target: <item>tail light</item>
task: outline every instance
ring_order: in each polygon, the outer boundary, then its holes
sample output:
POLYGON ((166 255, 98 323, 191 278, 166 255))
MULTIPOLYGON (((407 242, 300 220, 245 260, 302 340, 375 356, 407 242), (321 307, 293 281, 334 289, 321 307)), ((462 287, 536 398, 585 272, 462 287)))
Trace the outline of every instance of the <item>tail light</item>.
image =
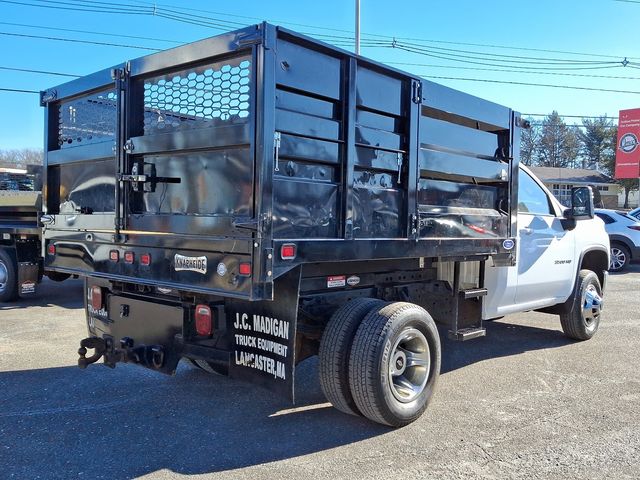
POLYGON ((212 331, 212 316, 210 307, 206 305, 196 305, 195 312, 195 325, 196 331, 198 335, 206 336, 211 335, 212 331))
POLYGON ((140 264, 144 266, 149 266, 151 262, 151 255, 149 254, 142 254, 140 257, 140 264))
POLYGON ((135 256, 134 252, 128 251, 124 253, 124 259, 125 263, 132 264, 134 263, 135 257, 135 256))
POLYGON ((52 256, 54 256, 56 253, 56 248, 54 244, 49 244, 47 249, 47 253, 52 256))
POLYGON ((103 301, 102 288, 98 286, 92 286, 89 291, 89 300, 92 307, 96 310, 100 310, 103 306, 103 301))
POLYGON ((295 258, 296 254, 296 245, 294 244, 283 244, 281 247, 281 258, 285 260, 291 259, 295 258))
POLYGON ((251 264, 249 263, 240 263, 239 266, 239 274, 243 276, 250 276, 251 274, 251 264))
POLYGON ((113 262, 117 263, 119 260, 119 252, 116 250, 111 250, 109 256, 110 260, 113 262))

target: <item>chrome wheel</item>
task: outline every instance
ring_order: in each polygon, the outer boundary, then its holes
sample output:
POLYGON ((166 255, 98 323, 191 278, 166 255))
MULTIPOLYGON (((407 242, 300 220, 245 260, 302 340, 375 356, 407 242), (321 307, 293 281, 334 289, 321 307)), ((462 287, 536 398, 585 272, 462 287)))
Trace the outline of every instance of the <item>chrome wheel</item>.
POLYGON ((595 285, 589 284, 585 291, 582 303, 583 318, 587 326, 590 327, 594 325, 599 319, 603 303, 602 298, 595 285))
POLYGON ((613 246, 610 250, 611 256, 609 269, 613 271, 617 271, 622 269, 626 265, 627 261, 627 255, 625 251, 618 247, 613 246))
POLYGON ((5 262, 0 261, 0 293, 5 291, 6 287, 7 289, 7 284, 9 275, 7 267, 4 263, 5 262))
POLYGON ((428 380, 431 365, 430 350, 425 334, 414 328, 407 328, 399 337, 392 348, 388 366, 388 378, 392 393, 397 400, 403 403, 407 403, 416 399, 424 390, 428 380))

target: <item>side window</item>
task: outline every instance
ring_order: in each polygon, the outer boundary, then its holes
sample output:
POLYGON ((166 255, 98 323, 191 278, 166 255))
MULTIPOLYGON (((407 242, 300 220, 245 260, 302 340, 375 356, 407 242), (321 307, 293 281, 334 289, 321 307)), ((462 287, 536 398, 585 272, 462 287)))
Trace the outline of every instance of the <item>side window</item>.
POLYGON ((544 191, 527 173, 520 169, 519 176, 518 199, 518 213, 527 213, 547 215, 552 214, 548 197, 544 191))
POLYGON ((596 211, 596 216, 597 216, 603 220, 605 224, 609 224, 614 223, 614 221, 610 216, 603 213, 597 213, 596 211))

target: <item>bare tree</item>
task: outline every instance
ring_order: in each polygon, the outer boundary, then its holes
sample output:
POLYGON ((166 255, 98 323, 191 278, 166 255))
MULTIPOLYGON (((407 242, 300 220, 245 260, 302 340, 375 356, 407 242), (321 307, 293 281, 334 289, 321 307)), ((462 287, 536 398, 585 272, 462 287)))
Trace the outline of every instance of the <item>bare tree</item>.
POLYGON ((528 166, 536 165, 537 161, 540 137, 540 126, 535 124, 532 119, 528 119, 531 127, 522 129, 521 138, 521 147, 520 154, 521 162, 528 166))
POLYGON ((29 165, 42 165, 43 161, 43 149, 24 148, 22 149, 0 150, 0 166, 15 168, 23 168, 29 165))

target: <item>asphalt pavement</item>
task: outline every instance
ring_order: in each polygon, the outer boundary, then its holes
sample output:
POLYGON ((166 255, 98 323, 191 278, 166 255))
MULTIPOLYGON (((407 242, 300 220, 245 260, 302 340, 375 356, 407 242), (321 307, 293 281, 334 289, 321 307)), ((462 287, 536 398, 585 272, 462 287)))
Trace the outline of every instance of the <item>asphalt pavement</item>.
POLYGON ((0 306, 0 478, 25 479, 130 478, 319 479, 469 478, 488 479, 640 479, 640 266, 635 265, 628 271, 610 277, 602 323, 596 337, 586 342, 569 341, 561 333, 558 317, 537 313, 514 315, 487 324, 487 338, 456 344, 443 338, 442 374, 429 409, 418 421, 402 429, 391 429, 337 411, 325 402, 317 380, 317 359, 310 359, 298 367, 296 394, 299 402, 295 407, 257 387, 181 365, 174 378, 131 365, 120 365, 113 370, 97 364, 84 371, 76 368, 78 341, 86 336, 82 304, 82 284, 77 279, 58 284, 45 280, 38 297, 0 306))

